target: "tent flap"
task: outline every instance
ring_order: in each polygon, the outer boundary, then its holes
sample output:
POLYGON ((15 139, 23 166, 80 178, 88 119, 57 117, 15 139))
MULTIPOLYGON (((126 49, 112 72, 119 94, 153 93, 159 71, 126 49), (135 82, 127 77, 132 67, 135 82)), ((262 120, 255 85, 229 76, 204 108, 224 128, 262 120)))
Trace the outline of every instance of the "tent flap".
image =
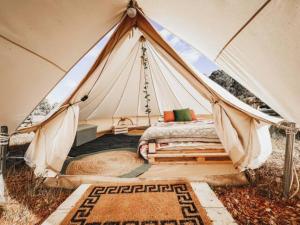
POLYGON ((79 110, 79 105, 74 105, 69 107, 63 111, 57 116, 46 124, 37 130, 34 138, 25 154, 25 160, 28 165, 35 168, 34 173, 38 176, 43 176, 50 177, 54 176, 60 172, 62 168, 64 162, 73 144, 75 137, 77 129, 79 110))

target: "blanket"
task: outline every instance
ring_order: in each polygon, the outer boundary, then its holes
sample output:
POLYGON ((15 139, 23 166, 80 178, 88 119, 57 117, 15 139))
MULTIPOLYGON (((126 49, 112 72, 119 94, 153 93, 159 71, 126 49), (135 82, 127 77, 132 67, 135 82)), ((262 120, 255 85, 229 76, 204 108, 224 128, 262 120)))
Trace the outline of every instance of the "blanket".
POLYGON ((212 148, 222 148, 222 146, 216 132, 213 121, 194 121, 192 122, 188 122, 180 123, 176 122, 170 123, 158 122, 154 124, 146 130, 140 139, 139 143, 138 152, 143 158, 147 159, 148 150, 148 146, 149 142, 156 142, 156 149, 161 149, 176 150, 184 148, 199 149, 212 148))

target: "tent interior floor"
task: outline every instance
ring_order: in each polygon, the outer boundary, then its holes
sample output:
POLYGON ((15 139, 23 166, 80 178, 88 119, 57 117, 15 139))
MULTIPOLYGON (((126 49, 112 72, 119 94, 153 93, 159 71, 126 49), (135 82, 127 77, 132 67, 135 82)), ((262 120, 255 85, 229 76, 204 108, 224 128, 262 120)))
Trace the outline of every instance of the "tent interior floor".
POLYGON ((234 168, 232 164, 227 163, 221 164, 203 164, 199 163, 193 164, 149 164, 138 157, 136 151, 141 132, 134 131, 126 134, 115 135, 109 134, 103 135, 92 141, 72 149, 69 154, 69 158, 64 165, 63 172, 58 178, 47 178, 46 185, 53 187, 75 188, 83 184, 96 184, 102 182, 122 182, 146 180, 161 180, 186 179, 190 181, 197 181, 206 182, 212 185, 242 185, 248 183, 246 176, 234 168), (126 168, 120 169, 120 165, 125 165, 122 167, 131 167, 131 169, 126 168), (76 164, 71 165, 74 161, 76 164), (104 163, 105 159, 108 161, 104 163), (98 164, 102 166, 97 167, 98 164))

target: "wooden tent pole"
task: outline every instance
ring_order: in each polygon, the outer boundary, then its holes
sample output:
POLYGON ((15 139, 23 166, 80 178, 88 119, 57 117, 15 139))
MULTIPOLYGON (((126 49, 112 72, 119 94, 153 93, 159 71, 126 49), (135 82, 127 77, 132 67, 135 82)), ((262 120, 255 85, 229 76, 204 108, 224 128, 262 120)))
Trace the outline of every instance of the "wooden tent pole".
POLYGON ((296 128, 296 124, 292 122, 291 122, 286 125, 290 128, 288 129, 286 129, 286 140, 285 159, 284 168, 283 187, 283 194, 285 198, 289 198, 291 184, 293 173, 292 174, 293 164, 293 158, 294 144, 296 131, 295 126, 296 128))
POLYGON ((9 136, 8 133, 8 127, 6 126, 0 126, 0 206, 4 206, 6 203, 5 177, 6 177, 6 157, 8 145, 9 136))

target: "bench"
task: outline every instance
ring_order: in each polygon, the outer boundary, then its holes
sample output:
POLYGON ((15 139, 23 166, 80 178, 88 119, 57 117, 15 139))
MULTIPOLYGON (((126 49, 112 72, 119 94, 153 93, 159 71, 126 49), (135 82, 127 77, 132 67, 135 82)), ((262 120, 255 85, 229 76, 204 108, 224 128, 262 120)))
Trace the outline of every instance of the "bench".
POLYGON ((77 130, 75 138, 73 145, 73 147, 76 147, 91 141, 96 139, 97 127, 96 125, 86 124, 79 124, 77 130))

